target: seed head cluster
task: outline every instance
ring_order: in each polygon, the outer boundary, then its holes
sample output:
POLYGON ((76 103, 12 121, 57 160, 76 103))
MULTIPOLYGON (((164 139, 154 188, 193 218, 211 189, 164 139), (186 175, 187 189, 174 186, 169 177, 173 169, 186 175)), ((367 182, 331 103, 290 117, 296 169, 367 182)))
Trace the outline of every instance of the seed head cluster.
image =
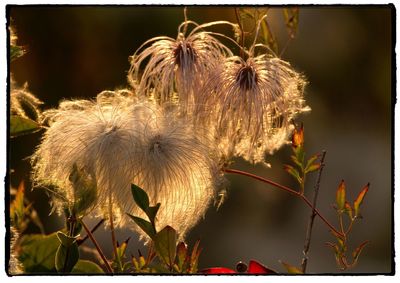
POLYGON ((102 92, 93 100, 68 100, 61 102, 58 108, 45 111, 41 117, 48 128, 32 159, 34 168, 33 177, 36 185, 49 187, 54 192, 56 207, 77 202, 76 187, 71 180, 71 173, 77 168, 88 182, 95 184, 96 195, 92 209, 98 213, 105 213, 111 199, 113 216, 120 226, 134 226, 133 222, 127 220, 126 213, 145 217, 133 201, 130 188, 132 183, 144 189, 149 196, 151 204, 162 203, 156 219, 157 230, 171 224, 182 237, 200 220, 209 205, 219 193, 224 182, 220 164, 239 156, 253 163, 264 162, 266 153, 272 153, 286 143, 292 130, 291 122, 299 113, 307 111, 303 97, 305 82, 303 76, 295 71, 290 64, 268 53, 255 53, 253 47, 241 57, 235 55, 222 41, 229 37, 207 29, 220 24, 237 28, 234 24, 222 21, 200 25, 187 20, 179 26, 177 39, 162 36, 147 40, 131 57, 131 67, 128 74, 129 89, 102 92))

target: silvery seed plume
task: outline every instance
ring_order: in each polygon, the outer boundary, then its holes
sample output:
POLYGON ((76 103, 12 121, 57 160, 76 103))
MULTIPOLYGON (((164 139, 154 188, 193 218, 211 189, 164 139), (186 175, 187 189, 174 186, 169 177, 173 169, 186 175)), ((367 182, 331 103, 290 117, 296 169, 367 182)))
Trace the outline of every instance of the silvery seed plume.
POLYGON ((222 60, 226 56, 231 56, 232 54, 230 50, 212 35, 214 33, 204 31, 204 28, 218 24, 227 24, 232 25, 231 23, 222 21, 209 23, 200 25, 190 21, 185 21, 178 29, 178 35, 176 39, 165 36, 156 37, 149 40, 142 45, 131 58, 131 68, 129 72, 128 79, 131 84, 137 93, 152 96, 161 103, 168 101, 174 101, 178 100, 182 111, 185 112, 193 105, 197 103, 197 99, 196 92, 206 78, 222 60), (186 29, 189 24, 195 26, 190 33, 186 36, 186 29), (145 59, 149 59, 148 60, 141 75, 141 67, 145 59))
MULTIPOLYGON (((214 116, 208 115, 216 120, 215 133, 220 145, 220 149, 226 156, 240 156, 252 162, 260 162, 264 160, 264 153, 273 151, 280 148, 286 141, 292 129, 289 122, 299 113, 305 111, 303 96, 305 82, 303 77, 291 68, 288 63, 280 59, 263 54, 255 57, 250 55, 246 61, 236 56, 228 58, 218 72, 214 72, 214 77, 210 79, 203 90, 207 95, 201 96, 205 100, 198 104, 203 106, 202 113, 214 112, 214 116)), ((206 118, 207 114, 200 117, 206 118)))
MULTIPOLYGON (((40 145, 33 156, 33 179, 36 185, 53 187, 55 206, 60 208, 66 203, 75 203, 73 187, 70 181, 70 176, 74 167, 87 174, 87 178, 97 181, 98 197, 98 207, 106 206, 108 194, 113 189, 112 185, 106 187, 104 179, 114 172, 120 178, 132 172, 126 172, 131 165, 134 153, 137 148, 134 131, 129 122, 129 113, 127 105, 135 103, 133 98, 120 91, 111 96, 109 91, 99 94, 96 101, 79 100, 65 101, 60 104, 59 108, 47 111, 43 114, 49 125, 40 145)), ((124 178, 129 179, 129 175, 124 178)))
MULTIPOLYGON (((162 203, 157 215, 156 224, 158 231, 168 224, 178 231, 180 238, 184 237, 188 230, 196 224, 203 215, 216 194, 215 184, 219 182, 221 177, 217 173, 213 160, 210 155, 210 148, 194 133, 190 122, 184 119, 178 118, 176 111, 167 111, 158 107, 153 113, 143 111, 141 127, 139 131, 142 145, 139 160, 132 169, 136 172, 132 182, 145 190, 149 196, 151 204, 162 203)), ((115 200, 122 210, 146 218, 132 200, 129 183, 122 189, 116 191, 115 200)), ((132 226, 131 219, 128 224, 132 226)), ((143 234, 138 227, 136 229, 143 234)))

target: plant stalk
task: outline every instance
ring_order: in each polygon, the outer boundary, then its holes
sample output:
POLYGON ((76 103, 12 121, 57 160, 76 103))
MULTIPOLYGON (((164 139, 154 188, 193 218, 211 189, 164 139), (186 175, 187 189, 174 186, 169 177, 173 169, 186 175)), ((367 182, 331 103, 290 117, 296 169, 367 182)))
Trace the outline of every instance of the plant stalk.
MULTIPOLYGON (((233 169, 223 169, 224 172, 246 176, 260 181, 271 185, 287 192, 301 199, 311 208, 313 208, 313 206, 311 202, 303 195, 302 195, 298 192, 292 189, 272 181, 259 176, 244 171, 233 169)), ((313 209, 313 210, 326 225, 335 233, 341 237, 345 236, 335 228, 317 209, 313 209)))
POLYGON ((95 239, 92 233, 85 224, 82 219, 80 221, 88 236, 94 245, 104 263, 108 272, 111 273, 113 273, 113 271, 106 258, 99 245, 95 239))
POLYGON ((312 209, 309 220, 307 228, 306 236, 305 241, 303 253, 303 257, 301 267, 302 265, 302 272, 305 273, 307 265, 308 259, 308 254, 311 242, 312 230, 314 221, 316 214, 316 207, 317 201, 320 185, 322 173, 325 163, 324 165, 325 154, 326 156, 326 151, 322 151, 322 156, 320 162, 320 166, 318 174, 317 181, 314 188, 314 193, 313 198, 312 209))

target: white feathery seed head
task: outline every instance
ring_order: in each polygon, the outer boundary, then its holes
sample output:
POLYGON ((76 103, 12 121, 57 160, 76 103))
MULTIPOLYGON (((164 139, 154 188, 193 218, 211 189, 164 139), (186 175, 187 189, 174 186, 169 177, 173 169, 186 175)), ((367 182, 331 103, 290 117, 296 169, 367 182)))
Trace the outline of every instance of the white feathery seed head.
POLYGON ((292 130, 290 123, 296 114, 305 111, 303 96, 305 81, 301 75, 292 69, 289 63, 275 57, 264 54, 254 57, 250 57, 246 60, 236 56, 227 58, 219 72, 215 72, 202 91, 208 94, 200 96, 204 99, 200 104, 197 116, 204 121, 209 117, 215 121, 215 134, 221 150, 225 156, 241 156, 250 162, 263 162, 265 152, 271 153, 286 143, 288 136, 292 130), (215 113, 210 116, 210 112, 215 113))
POLYGON ((178 102, 182 111, 185 112, 193 105, 197 103, 197 91, 204 81, 217 65, 221 63, 224 57, 233 55, 229 49, 213 36, 219 34, 205 31, 204 28, 219 24, 228 24, 232 26, 233 24, 223 21, 215 22, 199 25, 191 21, 185 21, 178 27, 178 35, 176 39, 165 36, 155 37, 145 42, 135 53, 131 58, 131 68, 128 75, 128 80, 137 93, 154 97, 159 103, 170 102, 178 102), (194 25, 195 27, 186 35, 187 25, 194 25), (149 59, 142 71, 141 69, 144 59, 149 59))
POLYGON ((91 180, 97 184, 97 208, 104 212, 111 197, 113 216, 117 225, 132 227, 143 235, 144 233, 124 213, 145 217, 135 203, 131 194, 131 183, 136 184, 146 190, 152 204, 162 203, 156 219, 157 228, 161 229, 168 224, 176 229, 182 238, 193 225, 202 217, 215 194, 215 184, 221 179, 213 162, 208 145, 194 133, 192 123, 183 118, 179 118, 173 107, 163 109, 155 103, 133 97, 124 93, 102 92, 94 102, 81 100, 61 102, 59 109, 45 111, 44 115, 50 125, 33 158, 34 169, 33 176, 36 185, 53 186, 56 194, 61 196, 62 201, 69 203, 76 202, 70 176, 75 165, 91 180))
POLYGON ((44 117, 50 125, 33 157, 33 179, 36 185, 49 186, 54 187, 57 202, 75 203, 73 185, 69 179, 75 165, 82 172, 86 173, 88 179, 96 180, 98 192, 98 202, 101 206, 105 206, 107 198, 105 184, 107 177, 116 175, 123 176, 125 172, 121 172, 130 166, 133 153, 137 148, 134 131, 129 122, 129 114, 126 105, 133 104, 134 99, 122 91, 110 96, 108 91, 99 94, 96 101, 76 100, 61 102, 59 108, 43 112, 44 117))
MULTIPOLYGON (((218 183, 217 168, 210 154, 210 148, 195 133, 190 123, 186 119, 177 117, 177 113, 158 108, 154 113, 147 113, 151 117, 144 118, 139 131, 140 135, 141 148, 138 158, 137 167, 133 168, 136 173, 132 182, 146 191, 149 196, 151 204, 162 203, 157 215, 156 224, 158 231, 169 224, 178 231, 180 238, 184 237, 188 230, 196 224, 203 215, 216 194, 214 184, 218 183)), ((119 190, 115 199, 122 209, 131 214, 145 216, 132 201, 126 201, 131 199, 130 184, 125 190, 119 190)))

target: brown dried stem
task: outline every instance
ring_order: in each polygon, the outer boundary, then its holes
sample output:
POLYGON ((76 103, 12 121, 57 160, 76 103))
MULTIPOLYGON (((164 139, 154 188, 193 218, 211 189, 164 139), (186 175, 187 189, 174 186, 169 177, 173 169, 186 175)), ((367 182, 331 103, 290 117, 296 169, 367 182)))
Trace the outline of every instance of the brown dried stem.
POLYGON ((302 272, 305 273, 307 265, 308 259, 308 253, 310 246, 311 242, 312 230, 314 221, 316 214, 316 207, 320 184, 322 173, 324 166, 324 161, 326 153, 327 152, 323 150, 320 162, 320 166, 318 174, 317 181, 314 187, 314 193, 313 198, 312 209, 309 220, 307 228, 306 236, 305 241, 303 253, 302 266, 302 272))
POLYGON ((100 247, 95 239, 93 235, 86 225, 85 224, 82 219, 80 221, 88 236, 90 238, 99 254, 105 265, 108 272, 109 273, 113 273, 113 271, 106 258, 100 247))
MULTIPOLYGON (((287 192, 301 199, 311 208, 313 208, 313 206, 311 202, 303 195, 296 191, 292 189, 272 181, 264 178, 244 171, 233 169, 223 169, 224 172, 246 176, 260 181, 271 185, 287 192)), ((316 209, 312 209, 319 217, 333 232, 343 238, 343 234, 341 232, 337 231, 335 227, 316 209)))

